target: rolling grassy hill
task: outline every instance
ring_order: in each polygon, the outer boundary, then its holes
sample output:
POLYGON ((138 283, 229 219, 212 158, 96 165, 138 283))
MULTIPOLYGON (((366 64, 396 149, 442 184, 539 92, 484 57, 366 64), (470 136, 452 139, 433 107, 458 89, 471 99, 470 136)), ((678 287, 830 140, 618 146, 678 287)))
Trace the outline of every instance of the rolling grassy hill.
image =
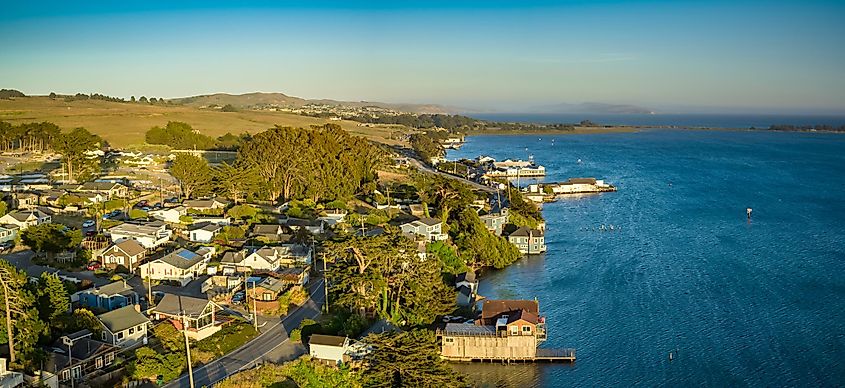
POLYGON ((185 122, 206 135, 217 137, 228 132, 239 134, 245 132, 256 133, 277 125, 285 126, 304 127, 332 122, 340 125, 349 132, 381 143, 394 144, 399 142, 390 139, 390 134, 407 129, 403 127, 385 126, 374 128, 363 127, 352 121, 332 121, 280 112, 254 111, 224 112, 198 109, 192 106, 164 106, 135 103, 122 103, 97 100, 90 100, 66 102, 61 99, 53 99, 42 96, 33 96, 0 101, 0 120, 9 122, 13 124, 46 121, 53 122, 65 130, 77 127, 84 127, 102 137, 115 147, 123 147, 144 143, 144 135, 152 126, 163 126, 169 121, 180 121, 185 122))
POLYGON ((265 105, 271 105, 295 107, 301 107, 310 103, 354 107, 358 108, 368 106, 373 106, 411 113, 450 114, 457 113, 458 109, 435 104, 412 104, 390 103, 363 101, 340 101, 328 99, 306 99, 290 96, 280 93, 272 93, 257 92, 237 95, 221 93, 172 99, 174 103, 195 107, 201 107, 213 105, 222 106, 229 104, 238 108, 247 108, 265 105))

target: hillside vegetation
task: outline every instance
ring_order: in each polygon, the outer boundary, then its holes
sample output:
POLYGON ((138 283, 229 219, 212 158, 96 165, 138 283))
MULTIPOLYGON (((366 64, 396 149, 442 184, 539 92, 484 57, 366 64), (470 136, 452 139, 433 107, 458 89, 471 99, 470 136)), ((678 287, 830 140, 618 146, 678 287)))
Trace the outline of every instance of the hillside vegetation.
POLYGON ((215 138, 229 133, 239 134, 243 132, 254 133, 260 132, 277 125, 282 126, 305 127, 334 123, 353 134, 386 144, 395 144, 399 142, 391 139, 391 135, 399 130, 395 128, 385 127, 368 128, 351 121, 334 121, 280 112, 246 110, 235 112, 226 112, 203 110, 187 106, 174 106, 152 105, 140 103, 122 103, 98 100, 84 100, 67 102, 62 99, 52 99, 48 97, 24 97, 8 100, 0 100, 0 120, 15 124, 46 121, 54 123, 64 130, 79 127, 83 127, 106 140, 113 146, 120 147, 144 143, 146 132, 155 126, 165 127, 169 121, 177 121, 187 123, 204 134, 215 138))

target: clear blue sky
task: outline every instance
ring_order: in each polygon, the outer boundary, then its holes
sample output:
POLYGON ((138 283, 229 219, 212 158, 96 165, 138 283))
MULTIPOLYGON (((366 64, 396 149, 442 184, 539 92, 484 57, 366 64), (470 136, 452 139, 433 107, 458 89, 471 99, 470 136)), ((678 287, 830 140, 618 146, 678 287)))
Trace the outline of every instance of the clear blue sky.
POLYGON ((517 111, 526 107, 559 103, 598 102, 636 104, 667 112, 717 111, 845 114, 845 2, 660 1, 477 1, 384 1, 356 5, 316 0, 312 1, 225 4, 210 2, 88 2, 84 5, 22 1, 5 2, 0 13, 0 87, 18 89, 30 94, 94 92, 124 97, 137 96, 174 97, 219 92, 277 91, 300 97, 399 102, 440 103, 466 107, 517 111))

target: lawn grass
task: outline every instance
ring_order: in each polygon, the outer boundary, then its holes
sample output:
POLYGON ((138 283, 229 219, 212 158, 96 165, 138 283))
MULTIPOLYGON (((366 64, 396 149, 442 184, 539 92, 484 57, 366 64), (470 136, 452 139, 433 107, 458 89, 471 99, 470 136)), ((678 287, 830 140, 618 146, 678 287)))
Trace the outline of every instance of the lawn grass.
POLYGON ((83 127, 102 137, 114 147, 138 146, 144 144, 145 133, 154 126, 164 126, 169 121, 181 121, 187 123, 204 134, 215 137, 223 135, 228 132, 239 134, 244 132, 255 133, 268 129, 275 125, 301 127, 331 123, 339 124, 346 130, 353 134, 386 144, 398 144, 398 141, 390 139, 391 134, 402 130, 401 128, 387 127, 368 128, 351 121, 334 121, 281 112, 243 110, 238 112, 225 112, 206 110, 184 106, 168 106, 133 103, 122 103, 94 100, 86 100, 66 102, 61 99, 51 99, 47 97, 26 97, 9 100, 0 100, 0 121, 5 121, 15 124, 46 121, 53 122, 64 130, 83 127))
POLYGON ((252 325, 245 323, 238 323, 225 327, 216 333, 205 339, 197 342, 194 348, 200 352, 206 352, 210 354, 216 359, 235 350, 252 339, 257 336, 257 332, 252 325))

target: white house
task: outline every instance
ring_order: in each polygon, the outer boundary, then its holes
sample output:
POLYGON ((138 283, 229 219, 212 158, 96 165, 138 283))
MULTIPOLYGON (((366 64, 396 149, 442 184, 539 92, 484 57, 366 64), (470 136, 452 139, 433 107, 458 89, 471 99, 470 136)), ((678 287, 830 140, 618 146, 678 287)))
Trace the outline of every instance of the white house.
POLYGON ((18 226, 9 224, 0 224, 0 243, 4 243, 14 241, 18 234, 19 228, 18 226))
POLYGON ((446 234, 442 232, 442 221, 434 218, 423 218, 401 225, 401 229, 403 234, 411 236, 422 236, 425 240, 432 241, 442 241, 448 238, 446 234))
POLYGON ((13 211, 1 217, 0 218, 0 224, 14 225, 18 227, 20 231, 24 231, 30 226, 36 226, 45 223, 51 223, 51 216, 34 208, 33 210, 19 211, 13 211))
POLYGON ((348 337, 343 337, 327 335, 312 334, 308 343, 309 353, 312 358, 329 364, 337 365, 343 363, 343 358, 350 346, 350 341, 348 337))
POLYGON ((208 247, 204 247, 194 252, 181 248, 158 259, 153 260, 140 266, 141 276, 145 278, 148 277, 153 280, 175 281, 184 286, 195 278, 206 273, 207 266, 214 253, 214 248, 208 247))
POLYGON ((123 348, 130 348, 141 345, 147 345, 148 333, 150 325, 150 320, 140 312, 140 305, 130 305, 96 316, 103 328, 101 335, 104 342, 123 348))
POLYGON ((203 211, 207 211, 226 208, 229 204, 229 202, 225 200, 216 198, 210 198, 212 199, 188 200, 184 200, 182 204, 185 207, 192 210, 203 211))
POLYGON ((281 244, 283 245, 273 247, 265 246, 252 252, 245 250, 238 252, 227 252, 221 260, 221 264, 227 267, 234 267, 236 271, 243 271, 247 269, 255 270, 275 271, 283 267, 301 267, 311 265, 313 256, 313 253, 310 247, 298 244, 281 244))
POLYGON ((231 224, 231 218, 225 215, 221 216, 206 215, 198 214, 191 215, 192 224, 209 223, 224 226, 231 224))
POLYGON ((153 249, 169 241, 173 231, 167 229, 165 224, 161 222, 155 222, 144 224, 134 224, 124 223, 108 229, 110 235, 113 242, 118 242, 127 239, 136 239, 145 249, 153 249))
POLYGON ((178 206, 176 207, 168 208, 164 208, 156 210, 152 210, 148 212, 149 215, 158 220, 159 220, 171 223, 180 223, 180 217, 187 214, 187 209, 183 206, 178 206))
POLYGON ((189 230, 189 240, 192 242, 204 243, 208 243, 212 241, 215 235, 219 233, 223 228, 223 226, 217 224, 211 223, 203 223, 199 224, 194 224, 189 230))

